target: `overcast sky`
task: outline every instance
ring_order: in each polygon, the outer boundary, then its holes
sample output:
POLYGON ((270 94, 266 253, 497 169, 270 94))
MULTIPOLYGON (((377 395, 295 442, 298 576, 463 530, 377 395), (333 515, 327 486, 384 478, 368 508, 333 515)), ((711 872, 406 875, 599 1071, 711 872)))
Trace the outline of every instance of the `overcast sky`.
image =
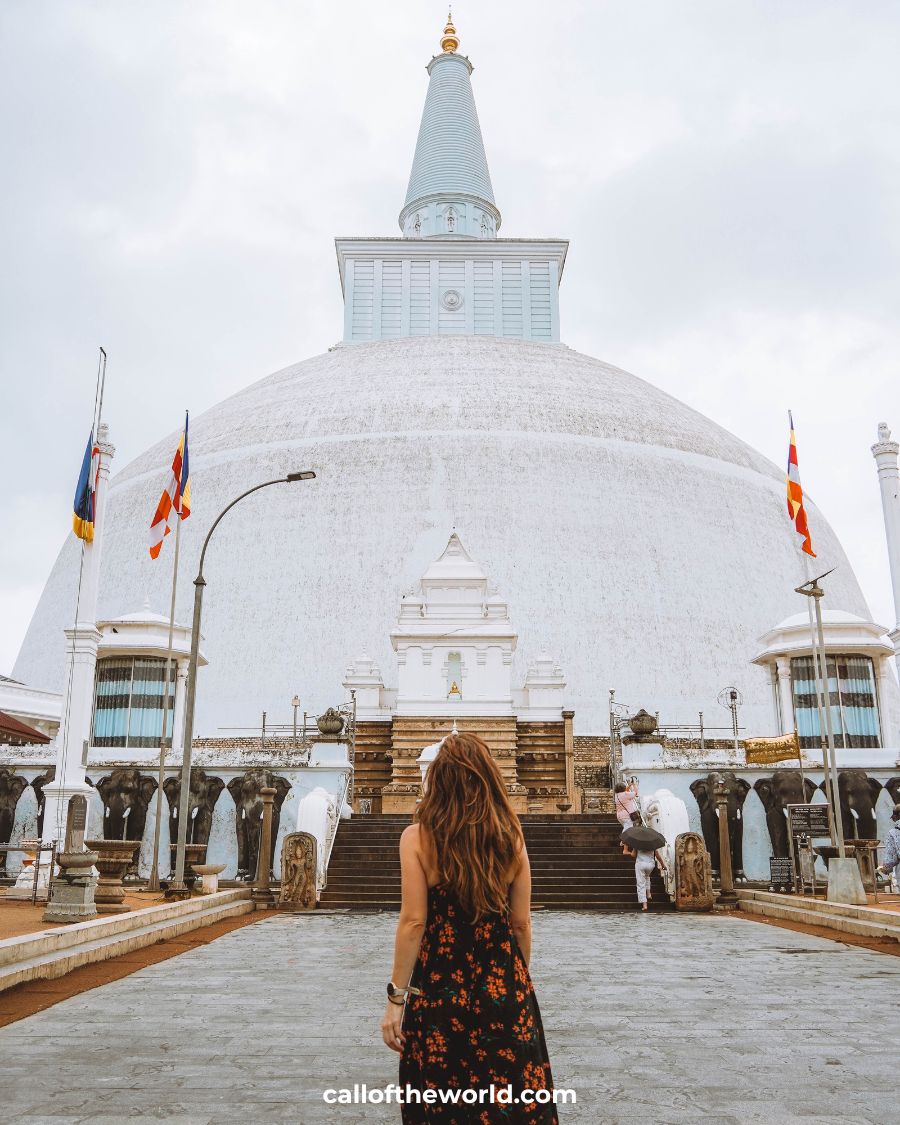
MULTIPOLYGON (((34 606, 70 523, 72 496, 89 424, 98 344, 110 354, 106 414, 117 449, 114 470, 178 426, 185 407, 199 412, 271 371, 323 351, 341 337, 342 315, 334 235, 396 235, 427 82, 424 67, 437 47, 447 8, 435 0, 153 0, 0 0, 0 115, 3 132, 0 297, 0 454, 8 490, 0 559, 0 672, 9 673, 34 606)), ((704 0, 462 0, 453 7, 464 50, 475 64, 473 80, 504 236, 565 236, 572 241, 560 298, 563 341, 648 379, 711 417, 781 464, 786 458, 788 407, 797 423, 802 480, 842 538, 877 621, 894 624, 879 494, 870 448, 882 419, 900 431, 900 82, 900 6, 892 0, 704 0)))

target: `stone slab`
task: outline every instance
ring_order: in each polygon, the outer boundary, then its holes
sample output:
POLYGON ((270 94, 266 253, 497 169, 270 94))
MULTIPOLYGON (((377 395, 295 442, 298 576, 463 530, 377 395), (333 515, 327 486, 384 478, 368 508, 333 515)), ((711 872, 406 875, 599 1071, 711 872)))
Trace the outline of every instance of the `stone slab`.
POLYGON ((0 991, 31 980, 58 977, 78 967, 127 953, 147 945, 171 938, 223 919, 252 911, 254 907, 250 899, 250 888, 229 890, 201 898, 185 900, 93 920, 0 941, 0 991))
MULTIPOLYGON (((558 913, 534 916, 534 976, 557 1086, 576 1089, 579 1104, 559 1109, 561 1125, 705 1122, 816 1125, 883 1125, 896 1119, 896 1044, 900 1039, 900 964, 897 959, 832 941, 716 915, 558 913)), ((134 1120, 204 1122, 397 1123, 397 1109, 377 1106, 326 1107, 322 1089, 362 1082, 381 1087, 397 1079, 397 1058, 382 1045, 378 1029, 384 980, 389 972, 396 915, 312 914, 267 915, 259 923, 71 999, 0 1030, 0 1091, 7 1116, 16 1122, 134 1120), (37 1061, 41 1081, 27 1081, 37 1061)))

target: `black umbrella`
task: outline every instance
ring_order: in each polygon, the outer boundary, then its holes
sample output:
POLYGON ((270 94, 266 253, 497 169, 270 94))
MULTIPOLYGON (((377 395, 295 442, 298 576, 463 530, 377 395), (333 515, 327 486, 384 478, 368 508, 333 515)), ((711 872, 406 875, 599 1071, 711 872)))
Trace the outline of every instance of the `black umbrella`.
POLYGON ((665 846, 667 842, 664 836, 649 827, 643 826, 633 826, 624 830, 621 837, 623 842, 636 851, 647 852, 652 852, 665 846))

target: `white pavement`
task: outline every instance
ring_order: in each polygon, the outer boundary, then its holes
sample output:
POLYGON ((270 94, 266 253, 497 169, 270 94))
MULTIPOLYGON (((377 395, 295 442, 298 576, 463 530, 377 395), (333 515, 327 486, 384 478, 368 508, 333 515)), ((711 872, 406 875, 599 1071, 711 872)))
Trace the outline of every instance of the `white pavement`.
MULTIPOLYGON (((578 1106, 560 1108, 560 1122, 662 1125, 695 1121, 878 1125, 897 1121, 900 1062, 900 959, 744 920, 709 916, 556 914, 535 916, 534 974, 557 1086, 576 1089, 578 1106)), ((209 1122, 361 1123, 399 1121, 397 1107, 324 1105, 322 1090, 361 1083, 381 1087, 396 1080, 396 1058, 381 1045, 378 1026, 396 916, 331 914, 273 916, 0 1030, 0 1120, 19 1123, 72 1122, 111 1125, 138 1118, 196 1125, 209 1122)))

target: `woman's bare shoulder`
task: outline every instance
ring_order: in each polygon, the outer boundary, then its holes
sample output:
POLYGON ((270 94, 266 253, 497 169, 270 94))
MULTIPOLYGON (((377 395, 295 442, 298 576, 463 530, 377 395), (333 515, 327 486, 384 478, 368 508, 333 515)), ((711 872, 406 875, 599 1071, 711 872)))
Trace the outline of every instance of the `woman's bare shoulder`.
POLYGON ((405 828, 401 834, 400 841, 401 846, 405 845, 419 848, 422 840, 419 823, 412 823, 405 828))

